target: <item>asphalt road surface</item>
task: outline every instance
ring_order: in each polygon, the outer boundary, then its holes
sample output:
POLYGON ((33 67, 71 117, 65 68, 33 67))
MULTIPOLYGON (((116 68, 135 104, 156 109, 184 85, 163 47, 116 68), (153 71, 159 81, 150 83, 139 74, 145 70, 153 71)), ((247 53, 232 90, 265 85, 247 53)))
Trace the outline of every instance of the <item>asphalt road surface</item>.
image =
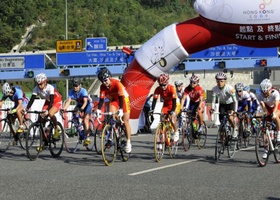
POLYGON ((14 146, 1 155, 0 162, 0 198, 4 200, 13 200, 18 199, 25 200, 49 199, 72 200, 83 199, 130 200, 147 199, 152 200, 163 199, 254 199, 280 199, 280 178, 279 172, 280 164, 275 164, 273 156, 269 157, 269 163, 264 167, 258 167, 253 145, 237 151, 233 159, 228 159, 225 153, 219 162, 214 162, 214 147, 216 128, 210 128, 206 147, 200 151, 194 144, 187 153, 179 146, 177 158, 171 159, 167 156, 159 163, 155 162, 153 154, 153 135, 145 133, 133 136, 133 151, 130 158, 127 162, 122 162, 119 156, 111 167, 105 166, 100 155, 95 152, 86 151, 83 147, 73 155, 64 151, 58 159, 54 159, 47 150, 42 152, 37 160, 31 162, 27 157, 25 151, 18 146, 14 146))

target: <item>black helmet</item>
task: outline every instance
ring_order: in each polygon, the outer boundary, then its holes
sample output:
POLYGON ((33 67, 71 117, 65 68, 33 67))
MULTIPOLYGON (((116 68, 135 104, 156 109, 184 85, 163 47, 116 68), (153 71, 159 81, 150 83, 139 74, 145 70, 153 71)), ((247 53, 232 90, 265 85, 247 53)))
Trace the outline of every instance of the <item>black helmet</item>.
POLYGON ((80 85, 81 83, 81 79, 77 78, 74 78, 73 83, 73 85, 80 85))
POLYGON ((98 73, 98 78, 101 82, 105 79, 111 77, 111 72, 106 68, 101 68, 99 72, 98 73))

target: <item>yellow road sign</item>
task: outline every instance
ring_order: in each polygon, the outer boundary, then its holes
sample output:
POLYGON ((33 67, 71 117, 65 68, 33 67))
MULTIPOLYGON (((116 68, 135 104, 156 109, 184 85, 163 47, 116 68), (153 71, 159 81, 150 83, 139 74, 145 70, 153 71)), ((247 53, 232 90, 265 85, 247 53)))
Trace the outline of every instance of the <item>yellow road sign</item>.
POLYGON ((82 40, 59 40, 57 41, 56 42, 56 52, 81 52, 83 47, 82 42, 82 40))

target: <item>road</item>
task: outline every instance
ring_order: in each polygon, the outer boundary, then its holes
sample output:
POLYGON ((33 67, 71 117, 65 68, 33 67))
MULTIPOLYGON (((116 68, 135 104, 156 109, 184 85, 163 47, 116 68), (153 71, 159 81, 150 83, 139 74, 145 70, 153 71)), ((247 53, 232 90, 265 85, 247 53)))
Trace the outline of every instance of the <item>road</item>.
POLYGON ((64 151, 59 159, 53 159, 48 151, 44 151, 36 161, 31 161, 27 159, 25 151, 17 147, 12 147, 5 153, 1 155, 0 186, 0 198, 6 200, 19 199, 23 200, 52 199, 68 200, 87 199, 114 199, 118 200, 159 199, 261 199, 280 199, 279 176, 279 165, 274 163, 274 159, 271 155, 267 167, 258 167, 254 152, 254 145, 238 151, 233 159, 228 159, 225 154, 219 163, 214 161, 214 145, 216 128, 210 128, 206 148, 200 151, 195 145, 187 152, 179 149, 177 158, 171 159, 166 156, 159 164, 155 162, 153 156, 153 135, 143 133, 133 137, 133 152, 128 162, 122 162, 119 157, 111 167, 105 166, 100 155, 82 149, 73 155, 64 151))

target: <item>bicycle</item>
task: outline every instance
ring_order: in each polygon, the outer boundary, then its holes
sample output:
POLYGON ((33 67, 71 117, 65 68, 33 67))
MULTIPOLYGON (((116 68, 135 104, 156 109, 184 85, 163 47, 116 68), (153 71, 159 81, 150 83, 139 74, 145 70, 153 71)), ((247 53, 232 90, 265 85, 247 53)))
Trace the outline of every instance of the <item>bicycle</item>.
POLYGON ((185 113, 184 118, 184 123, 182 127, 182 145, 184 150, 187 151, 189 150, 192 144, 196 143, 199 149, 200 149, 204 148, 206 143, 207 137, 207 126, 204 120, 203 123, 203 130, 202 132, 198 132, 199 125, 198 114, 196 110, 195 114, 190 110, 182 111, 182 113, 185 113))
POLYGON ((258 130, 256 134, 255 143, 255 150, 257 161, 260 167, 264 167, 267 163, 269 158, 269 155, 273 153, 276 163, 280 163, 280 154, 279 150, 280 146, 279 141, 276 140, 277 136, 277 130, 276 125, 272 120, 272 122, 267 120, 268 116, 264 115, 262 116, 256 116, 253 118, 260 118, 262 123, 261 127, 258 130), (267 156, 265 159, 263 156, 265 149, 267 150, 267 156))
POLYGON ((105 118, 104 122, 100 122, 98 118, 97 119, 100 125, 102 123, 104 124, 104 128, 102 129, 101 138, 101 150, 102 158, 104 162, 107 166, 111 166, 115 160, 118 151, 121 155, 122 161, 127 162, 130 156, 130 153, 126 153, 125 148, 127 141, 126 135, 125 128, 122 121, 120 120, 115 119, 113 115, 119 114, 118 113, 118 112, 114 113, 110 112, 105 112, 100 114, 105 116, 105 118))
POLYGON ((173 127, 170 120, 169 119, 169 114, 159 113, 152 113, 155 115, 160 115, 160 121, 156 129, 154 136, 154 154, 156 162, 160 162, 162 159, 164 155, 165 151, 165 149, 168 149, 168 153, 170 157, 170 158, 174 158, 177 154, 178 146, 178 142, 174 142, 171 138, 171 134, 172 136, 174 133, 173 127))
POLYGON ((0 151, 3 152, 4 152, 9 149, 9 148, 11 145, 16 146, 18 141, 20 145, 24 150, 25 148, 25 135, 24 135, 29 126, 32 122, 31 120, 25 117, 25 115, 24 114, 23 121, 24 130, 22 133, 18 133, 16 129, 17 125, 19 125, 19 121, 18 121, 16 113, 12 114, 11 114, 8 112, 12 109, 8 108, 6 109, 0 109, 0 111, 2 111, 6 112, 6 118, 1 119, 0 122, 0 151))
POLYGON ((250 118, 250 113, 249 115, 248 111, 244 111, 242 112, 238 112, 236 113, 238 120, 238 125, 237 123, 238 128, 238 132, 239 132, 238 136, 237 149, 239 149, 241 148, 243 143, 244 143, 244 147, 247 148, 250 142, 252 136, 252 132, 251 128, 248 132, 248 127, 249 125, 247 121, 247 118, 250 118))
MULTIPOLYGON (((71 110, 65 111, 61 110, 61 112, 68 113, 72 113, 72 118, 68 123, 68 127, 65 131, 65 139, 64 144, 65 150, 69 153, 74 153, 79 149, 79 145, 83 144, 83 142, 86 138, 85 131, 85 125, 83 121, 82 117, 79 112, 80 111, 75 110, 71 110)), ((86 137, 89 137, 90 141, 94 141, 93 138, 95 134, 95 127, 93 122, 90 118, 89 121, 89 135, 86 137)), ((90 146, 85 144, 85 148, 89 151, 93 150, 95 143, 94 143, 90 146)), ((64 116, 62 114, 62 118, 65 120, 64 116)))
MULTIPOLYGON (((231 125, 229 123, 228 117, 231 115, 227 113, 221 113, 222 117, 223 117, 222 120, 221 124, 218 127, 218 131, 216 139, 215 150, 215 160, 218 161, 226 148, 228 155, 229 158, 233 158, 235 154, 237 147, 237 141, 232 139, 233 129, 231 125)), ((214 114, 221 114, 218 112, 214 114)))
POLYGON ((32 161, 36 160, 40 153, 44 150, 48 148, 52 156, 55 158, 59 157, 63 149, 64 141, 64 130, 61 123, 59 122, 58 121, 58 125, 61 131, 59 136, 57 138, 53 138, 53 136, 55 129, 53 122, 47 117, 43 118, 39 115, 41 114, 45 112, 46 111, 27 111, 27 113, 33 113, 38 115, 36 122, 33 122, 30 126, 27 132, 25 140, 26 144, 26 148, 27 156, 32 161), (44 126, 48 124, 47 128, 44 126))

